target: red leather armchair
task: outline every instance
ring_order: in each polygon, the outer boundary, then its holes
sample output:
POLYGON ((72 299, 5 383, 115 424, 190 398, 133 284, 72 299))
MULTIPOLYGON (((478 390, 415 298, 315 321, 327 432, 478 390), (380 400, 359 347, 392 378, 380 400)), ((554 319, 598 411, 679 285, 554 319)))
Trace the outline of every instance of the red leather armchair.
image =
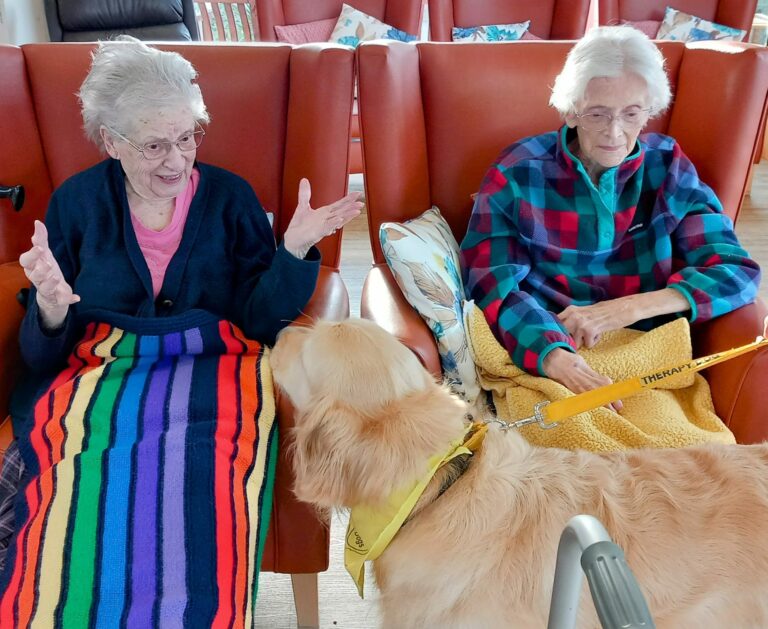
POLYGON ((452 42, 452 28, 497 24, 510 24, 530 20, 529 32, 542 39, 578 39, 582 37, 586 27, 590 4, 590 0, 544 0, 533 2, 522 0, 485 0, 481 2, 474 0, 428 0, 430 24, 430 39, 434 41, 452 42))
MULTIPOLYGON (((278 238, 287 226, 296 204, 299 179, 307 176, 312 182, 313 203, 325 204, 345 195, 347 187, 347 159, 354 73, 354 53, 342 47, 168 45, 162 47, 183 53, 199 71, 199 82, 213 121, 199 150, 199 159, 234 171, 250 182, 266 209, 275 213, 275 228, 278 238)), ((0 46, 0 72, 5 87, 0 92, 0 131, 4 140, 0 158, 0 184, 25 186, 28 198, 20 212, 15 212, 8 201, 0 200, 0 383, 0 412, 7 413, 8 394, 19 367, 18 328, 23 312, 15 296, 26 281, 15 259, 27 248, 34 218, 43 218, 51 191, 69 176, 101 159, 98 149, 85 140, 75 94, 89 67, 91 44, 35 44, 22 47, 0 46)), ((317 573, 327 569, 329 537, 328 523, 319 520, 314 509, 296 501, 292 493, 293 473, 284 447, 277 468, 272 519, 264 552, 262 569, 293 574, 299 625, 317 625, 317 573)), ((349 312, 348 294, 338 272, 341 241, 339 232, 319 243, 323 259, 320 280, 306 313, 311 317, 344 318, 349 312)), ((286 400, 278 400, 278 420, 283 439, 289 435, 294 416, 286 400)), ((0 448, 8 447, 9 421, 0 432, 6 438, 0 448)))
POLYGON ((421 27, 422 4, 421 0, 353 0, 345 2, 345 0, 313 0, 309 3, 305 0, 255 0, 259 25, 260 41, 277 41, 274 25, 289 25, 339 17, 344 2, 388 24, 411 34, 418 35, 421 27))
MULTIPOLYGON (((344 0, 255 0, 259 26, 260 41, 277 41, 274 25, 290 25, 339 17, 344 0)), ((408 33, 416 35, 420 34, 422 15, 422 0, 347 0, 346 3, 388 24, 408 33)), ((354 114, 351 127, 351 138, 349 160, 349 173, 362 173, 362 154, 358 116, 354 114)))
MULTIPOLYGON (((414 309, 407 304, 386 265, 377 236, 382 222, 412 219, 434 204, 439 207, 459 241, 463 238, 473 203, 470 195, 477 190, 486 171, 504 147, 519 138, 556 129, 561 124, 557 112, 547 106, 550 89, 572 44, 562 42, 529 42, 525 45, 482 45, 420 44, 415 46, 369 43, 358 48, 360 116, 364 139, 365 183, 369 230, 374 263, 365 281, 361 301, 361 315, 379 323, 413 349, 430 372, 440 375, 440 364, 432 334, 414 309), (472 77, 471 91, 453 76, 472 77)), ((768 50, 744 44, 686 44, 671 42, 662 44, 674 90, 673 106, 666 114, 650 123, 650 129, 675 136, 699 170, 701 178, 714 188, 731 218, 736 218, 744 191, 768 88, 768 50)), ((716 410, 743 444, 768 439, 768 425, 758 405, 765 389, 768 352, 760 351, 707 370, 716 410)), ((762 319, 768 311, 762 301, 694 329, 696 356, 752 341, 762 330, 762 319)))
POLYGON ((613 25, 628 21, 663 20, 665 9, 671 4, 675 9, 730 27, 745 30, 749 33, 756 9, 757 0, 675 0, 672 4, 668 0, 598 0, 598 20, 600 25, 613 25))

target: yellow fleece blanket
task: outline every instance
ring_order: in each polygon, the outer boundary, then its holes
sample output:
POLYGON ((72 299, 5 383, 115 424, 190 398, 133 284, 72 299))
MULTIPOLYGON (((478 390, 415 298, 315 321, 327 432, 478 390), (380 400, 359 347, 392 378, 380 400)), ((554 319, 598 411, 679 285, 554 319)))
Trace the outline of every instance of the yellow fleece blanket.
MULTIPOLYGON (((522 428, 521 433, 532 443, 540 446, 605 451, 645 447, 680 447, 711 442, 728 444, 735 443, 734 436, 715 413, 708 384, 699 373, 683 373, 663 388, 646 390, 622 401, 625 406, 620 414, 603 407, 564 420, 558 427, 548 430, 532 425, 522 428)), ((464 316, 469 348, 477 366, 480 383, 483 389, 491 391, 498 416, 506 422, 532 416, 534 404, 544 400, 554 401, 574 395, 567 388, 552 380, 528 374, 513 364, 508 353, 498 342, 489 327, 481 310, 469 303, 464 316)), ((604 334, 597 346, 578 351, 594 370, 617 381, 644 374, 664 366, 686 362, 693 358, 688 320, 681 318, 648 332, 622 329, 604 334)))

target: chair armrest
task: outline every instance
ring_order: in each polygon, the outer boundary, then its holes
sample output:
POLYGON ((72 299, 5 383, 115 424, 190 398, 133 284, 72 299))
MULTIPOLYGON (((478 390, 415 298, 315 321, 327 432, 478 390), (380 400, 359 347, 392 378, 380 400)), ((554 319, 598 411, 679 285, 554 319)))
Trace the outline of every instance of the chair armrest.
POLYGON ((426 369, 438 379, 442 378, 442 370, 436 343, 433 334, 425 322, 417 312, 406 300, 386 264, 373 265, 366 277, 361 296, 361 317, 373 321, 392 334, 414 352, 426 369))
POLYGON ((191 38, 193 41, 197 41, 201 39, 201 35, 198 31, 197 23, 195 13, 195 5, 194 0, 182 0, 182 5, 183 21, 190 33, 191 38))
MULTIPOLYGON (((276 417, 278 422, 280 444, 276 469, 271 520, 262 556, 262 570, 289 574, 321 572, 327 570, 329 561, 330 527, 327 515, 320 514, 312 505, 298 501, 293 492, 295 476, 293 470, 291 443, 293 429, 295 425, 295 412, 288 398, 275 388, 276 417)), ((294 321, 291 325, 307 325, 318 319, 341 320, 349 316, 349 300, 346 288, 338 271, 329 267, 321 266, 316 288, 302 315, 294 321)))
POLYGON ((338 270, 325 266, 321 266, 315 290, 310 300, 305 307, 302 314, 296 319, 292 325, 307 325, 318 319, 341 320, 349 317, 349 296, 345 285, 338 270))
POLYGON ((287 574, 323 572, 329 568, 330 527, 329 514, 322 514, 312 505, 299 501, 293 493, 295 477, 293 469, 292 434, 295 423, 295 412, 288 398, 276 387, 275 392, 279 439, 278 459, 276 466, 271 519, 264 547, 261 566, 261 570, 287 574))
POLYGON ((21 322, 24 315, 24 309, 18 301, 16 295, 21 289, 30 285, 18 263, 14 262, 0 265, 0 419, 8 414, 8 404, 11 392, 22 369, 18 336, 21 322))
MULTIPOLYGON (((709 383, 716 412, 734 434, 738 443, 746 444, 763 442, 768 439, 768 422, 765 418, 763 396, 768 386, 768 349, 764 348, 707 368, 703 373, 709 383)), ((726 315, 692 327, 692 337, 695 356, 700 357, 749 343, 763 333, 763 321, 768 313, 768 307, 761 299, 726 315)))

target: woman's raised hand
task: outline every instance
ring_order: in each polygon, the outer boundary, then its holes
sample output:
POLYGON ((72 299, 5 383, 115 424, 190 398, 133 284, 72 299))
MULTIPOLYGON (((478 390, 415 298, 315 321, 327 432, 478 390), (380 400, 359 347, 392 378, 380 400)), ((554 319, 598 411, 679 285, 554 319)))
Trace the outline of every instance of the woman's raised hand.
POLYGON ((297 257, 303 259, 311 247, 325 237, 333 233, 360 214, 363 204, 359 199, 361 192, 353 192, 331 204, 314 209, 310 206, 311 190, 310 183, 306 178, 302 178, 299 185, 298 203, 291 221, 284 235, 284 244, 287 251, 297 257))
POLYGON ((54 257, 48 243, 48 233, 44 224, 36 219, 35 223, 31 249, 21 254, 19 261, 24 270, 26 276, 37 290, 36 298, 43 325, 48 329, 55 329, 61 326, 65 319, 70 305, 80 301, 80 297, 73 292, 72 288, 65 280, 58 263, 54 257))

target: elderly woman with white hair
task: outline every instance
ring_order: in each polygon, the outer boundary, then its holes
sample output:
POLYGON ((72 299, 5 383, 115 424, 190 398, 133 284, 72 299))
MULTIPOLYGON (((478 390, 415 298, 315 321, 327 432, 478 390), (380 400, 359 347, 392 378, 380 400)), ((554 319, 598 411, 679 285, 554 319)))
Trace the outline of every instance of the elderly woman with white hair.
POLYGON ((79 93, 86 135, 105 149, 109 158, 67 180, 53 194, 44 223, 36 222, 31 248, 19 259, 32 286, 20 335, 22 355, 31 373, 16 391, 12 411, 17 440, 6 454, 0 484, 0 546, 8 548, 0 577, 0 626, 55 625, 90 626, 242 626, 251 624, 261 552, 269 519, 277 440, 267 346, 303 310, 315 288, 321 259, 315 244, 359 214, 362 205, 354 193, 328 206, 311 209, 309 181, 300 182, 298 208, 278 245, 267 216, 250 186, 237 175, 195 160, 209 119, 193 66, 179 54, 162 51, 129 37, 100 44, 79 93))
POLYGON ((754 301, 760 276, 759 266, 741 247, 715 193, 697 177, 696 170, 673 138, 654 133, 640 134, 647 121, 665 110, 672 98, 661 52, 643 33, 628 26, 594 28, 572 48, 552 90, 550 102, 562 115, 565 123, 558 131, 524 139, 505 149, 484 178, 461 246, 467 294, 482 308, 492 330, 517 366, 535 375, 548 377, 579 393, 610 383, 609 379, 590 368, 574 350, 595 345, 605 332, 625 327, 647 330, 680 315, 700 323, 754 301))

